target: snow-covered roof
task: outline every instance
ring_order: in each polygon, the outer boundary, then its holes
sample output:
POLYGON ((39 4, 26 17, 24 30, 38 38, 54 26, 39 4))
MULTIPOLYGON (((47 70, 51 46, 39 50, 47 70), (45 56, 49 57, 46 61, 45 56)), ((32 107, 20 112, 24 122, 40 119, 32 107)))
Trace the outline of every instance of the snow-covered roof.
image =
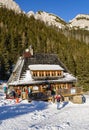
POLYGON ((30 70, 64 70, 60 65, 56 65, 44 64, 37 64, 33 65, 30 65, 28 66, 30 70))
POLYGON ((42 80, 34 80, 31 75, 30 71, 29 70, 25 72, 27 73, 25 74, 24 74, 23 78, 22 78, 18 81, 14 81, 8 84, 11 85, 20 85, 27 84, 25 85, 32 84, 39 84, 48 82, 51 83, 60 82, 58 83, 63 82, 63 83, 70 82, 76 82, 77 79, 72 75, 68 73, 64 73, 64 74, 63 78, 61 78, 59 77, 58 79, 54 80, 55 79, 51 80, 44 80, 46 79, 42 80))
POLYGON ((32 76, 29 70, 26 71, 26 72, 20 80, 20 82, 24 82, 23 81, 25 82, 32 81, 32 76))
POLYGON ((42 71, 40 70, 47 71, 45 70, 49 71, 51 70, 55 71, 59 70, 57 71, 63 71, 63 77, 58 76, 54 77, 48 77, 48 80, 47 80, 49 83, 62 82, 66 83, 67 82, 75 82, 76 80, 76 78, 69 74, 68 73, 67 69, 66 68, 62 62, 58 59, 56 55, 52 54, 34 54, 34 56, 32 57, 24 58, 26 57, 19 58, 15 67, 11 76, 10 75, 10 79, 8 81, 8 85, 21 85, 38 84, 44 83, 46 82, 46 77, 42 77, 41 80, 39 76, 38 78, 40 79, 38 80, 34 78, 33 77, 31 73, 32 70, 38 70, 42 71))

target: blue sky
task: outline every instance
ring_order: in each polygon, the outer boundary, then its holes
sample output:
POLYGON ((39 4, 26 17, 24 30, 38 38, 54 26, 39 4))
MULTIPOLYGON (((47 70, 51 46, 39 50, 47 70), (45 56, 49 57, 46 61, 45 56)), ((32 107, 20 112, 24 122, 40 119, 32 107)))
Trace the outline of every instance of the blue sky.
POLYGON ((63 19, 68 22, 68 21, 72 19, 78 14, 89 14, 89 0, 13 0, 17 3, 18 3, 21 9, 26 12, 33 11, 35 12, 40 11, 46 11, 44 12, 52 13, 62 18, 63 19))

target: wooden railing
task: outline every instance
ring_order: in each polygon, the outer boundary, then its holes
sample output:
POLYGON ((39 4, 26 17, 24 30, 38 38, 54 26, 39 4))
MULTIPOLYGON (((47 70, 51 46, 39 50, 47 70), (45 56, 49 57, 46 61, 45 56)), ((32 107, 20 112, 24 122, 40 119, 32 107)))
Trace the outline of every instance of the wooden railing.
POLYGON ((59 92, 61 94, 64 96, 75 95, 84 93, 83 92, 83 88, 81 87, 72 87, 74 88, 66 89, 60 89, 59 92))
MULTIPOLYGON (((60 94, 64 97, 68 96, 69 97, 75 95, 79 95, 83 94, 83 89, 80 87, 74 87, 70 89, 59 89, 59 94, 60 94)), ((34 100, 47 100, 52 99, 51 90, 49 90, 45 92, 32 92, 31 99, 34 100)))

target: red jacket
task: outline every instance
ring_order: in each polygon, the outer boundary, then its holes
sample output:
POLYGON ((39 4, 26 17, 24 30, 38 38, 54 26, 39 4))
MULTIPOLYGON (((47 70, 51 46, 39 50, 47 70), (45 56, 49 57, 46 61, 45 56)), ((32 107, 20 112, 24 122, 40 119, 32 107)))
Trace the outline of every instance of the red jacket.
POLYGON ((28 89, 25 90, 26 94, 28 94, 28 89))
POLYGON ((61 102, 60 101, 61 96, 60 95, 56 95, 55 98, 57 101, 57 102, 61 102))

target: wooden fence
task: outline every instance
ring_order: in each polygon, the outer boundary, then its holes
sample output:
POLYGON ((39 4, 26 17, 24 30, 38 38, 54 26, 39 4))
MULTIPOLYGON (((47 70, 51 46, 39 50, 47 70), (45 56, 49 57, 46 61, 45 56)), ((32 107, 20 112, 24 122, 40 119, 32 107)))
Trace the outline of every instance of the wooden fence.
POLYGON ((63 95, 63 96, 67 96, 76 95, 83 94, 83 88, 81 87, 72 87, 74 88, 66 89, 59 89, 59 93, 63 95))

